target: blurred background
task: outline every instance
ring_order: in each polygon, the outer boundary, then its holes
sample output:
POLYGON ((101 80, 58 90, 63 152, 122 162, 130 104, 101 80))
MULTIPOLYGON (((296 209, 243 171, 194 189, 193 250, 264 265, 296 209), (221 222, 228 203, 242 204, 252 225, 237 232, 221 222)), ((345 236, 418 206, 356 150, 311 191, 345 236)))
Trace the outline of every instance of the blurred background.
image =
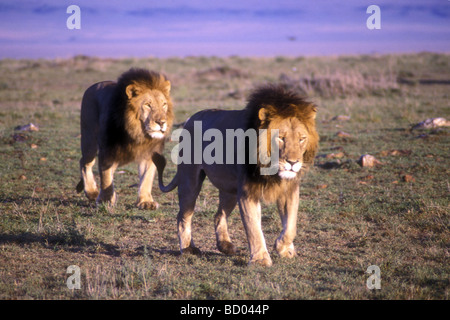
POLYGON ((101 57, 183 57, 192 55, 217 56, 279 56, 355 54, 368 53, 400 53, 426 51, 450 52, 450 0, 357 0, 335 1, 272 0, 210 1, 193 0, 187 1, 176 0, 154 1, 68 0, 62 1, 40 0, 9 1, 0 0, 0 58, 65 58, 80 54, 101 57), (365 24, 370 15, 366 13, 367 7, 374 4, 381 8, 381 30, 369 30, 365 24), (66 13, 67 7, 74 4, 81 8, 81 29, 69 30, 65 24, 70 15, 66 13))

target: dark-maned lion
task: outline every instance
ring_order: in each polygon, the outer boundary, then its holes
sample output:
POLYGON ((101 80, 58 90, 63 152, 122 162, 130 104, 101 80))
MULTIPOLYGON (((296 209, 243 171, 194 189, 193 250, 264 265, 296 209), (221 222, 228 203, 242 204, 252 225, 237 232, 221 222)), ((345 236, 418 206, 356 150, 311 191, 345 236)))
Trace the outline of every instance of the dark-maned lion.
MULTIPOLYGON (((261 174, 264 166, 259 160, 253 164, 248 161, 243 164, 225 162, 208 164, 204 160, 201 164, 183 163, 178 164, 176 176, 166 187, 163 183, 163 171, 166 163, 164 157, 155 153, 152 158, 157 166, 160 190, 168 192, 178 187, 179 204, 180 208, 177 219, 179 243, 182 252, 198 252, 191 235, 191 224, 195 203, 205 177, 209 178, 213 185, 219 189, 219 206, 215 219, 216 238, 218 249, 225 254, 234 254, 236 250, 230 239, 227 228, 227 218, 238 202, 249 245, 250 253, 250 262, 270 266, 272 261, 267 250, 261 226, 261 200, 277 203, 283 230, 275 242, 275 249, 283 257, 293 257, 295 253, 293 241, 296 234, 297 216, 299 201, 299 183, 303 173, 312 165, 318 146, 319 138, 315 127, 316 107, 296 94, 279 86, 265 86, 256 90, 250 97, 246 109, 233 111, 215 110, 205 110, 197 113, 188 120, 184 127, 191 135, 195 134, 195 123, 201 120, 202 134, 210 129, 217 130, 225 137, 228 130, 266 129, 268 134, 267 143, 258 143, 258 147, 253 150, 247 146, 243 148, 233 142, 235 155, 239 152, 247 153, 245 159, 249 159, 248 154, 260 149, 271 150, 271 141, 278 145, 279 160, 275 165, 278 172, 269 176, 261 174), (278 129, 278 138, 270 136, 272 129, 278 129)), ((210 143, 203 141, 201 150, 205 151, 210 143)), ((195 157, 193 148, 190 153, 195 157)))
POLYGON ((137 204, 140 209, 154 209, 158 207, 158 203, 154 201, 151 194, 152 184, 156 168, 151 159, 152 152, 162 152, 165 138, 171 129, 173 121, 173 108, 170 96, 171 83, 161 74, 143 69, 131 69, 119 77, 117 82, 107 81, 96 83, 86 90, 83 97, 81 109, 81 145, 82 157, 80 161, 81 180, 76 188, 78 192, 84 191, 89 200, 96 200, 96 204, 103 203, 114 204, 116 200, 116 195, 113 184, 113 174, 117 167, 137 160, 140 181, 137 204), (99 171, 101 180, 100 193, 97 187, 92 170, 98 152, 99 171))

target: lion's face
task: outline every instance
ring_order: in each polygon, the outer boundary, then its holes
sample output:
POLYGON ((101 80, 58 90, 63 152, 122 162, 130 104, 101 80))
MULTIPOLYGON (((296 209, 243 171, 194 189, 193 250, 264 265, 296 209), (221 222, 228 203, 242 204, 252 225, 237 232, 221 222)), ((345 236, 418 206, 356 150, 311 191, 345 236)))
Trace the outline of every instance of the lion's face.
MULTIPOLYGON (((268 116, 267 110, 263 108, 259 114, 261 120, 268 121, 267 129, 269 133, 275 132, 272 130, 278 130, 278 136, 275 140, 279 151, 278 174, 282 179, 293 179, 297 177, 304 163, 304 157, 310 144, 310 135, 305 124, 296 117, 290 117, 268 116)), ((267 139, 268 146, 267 150, 271 150, 271 138, 267 139)))
MULTIPOLYGON (((139 117, 144 133, 149 137, 156 139, 163 139, 168 127, 167 123, 169 103, 164 93, 159 90, 153 89, 140 89, 133 85, 132 91, 129 95, 129 103, 132 104, 139 117)), ((128 94, 128 87, 127 92, 128 94)))
POLYGON ((163 94, 159 91, 155 90, 151 90, 150 92, 147 92, 141 96, 140 107, 140 119, 145 129, 145 133, 151 137, 151 138, 160 139, 164 138, 164 135, 167 129, 167 116, 168 104, 167 100, 163 94))
POLYGON ((269 129, 278 129, 279 135, 276 141, 278 143, 279 155, 279 166, 278 175, 284 179, 291 179, 296 177, 303 165, 303 156, 307 148, 309 135, 305 125, 296 118, 289 118, 285 119, 274 119, 269 126, 269 129))

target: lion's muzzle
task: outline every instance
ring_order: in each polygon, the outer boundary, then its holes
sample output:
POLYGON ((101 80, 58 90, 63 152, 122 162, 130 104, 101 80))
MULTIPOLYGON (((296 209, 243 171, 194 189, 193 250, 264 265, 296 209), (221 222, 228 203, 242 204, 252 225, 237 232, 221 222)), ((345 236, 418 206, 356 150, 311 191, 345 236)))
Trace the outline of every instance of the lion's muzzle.
POLYGON ((146 125, 146 130, 150 137, 156 139, 162 139, 164 138, 164 134, 167 130, 167 124, 165 120, 158 120, 160 121, 156 121, 147 126, 146 125))
POLYGON ((293 161, 285 160, 287 161, 280 162, 279 172, 278 173, 281 178, 286 179, 292 179, 296 177, 302 166, 302 162, 298 161, 293 161))

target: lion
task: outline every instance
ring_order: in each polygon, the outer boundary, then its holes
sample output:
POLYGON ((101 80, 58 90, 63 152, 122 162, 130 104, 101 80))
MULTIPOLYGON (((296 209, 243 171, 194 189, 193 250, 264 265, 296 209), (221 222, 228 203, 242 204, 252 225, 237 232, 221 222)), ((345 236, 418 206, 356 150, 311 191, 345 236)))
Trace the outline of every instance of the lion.
POLYGON ((153 200, 151 192, 156 169, 151 158, 152 152, 162 152, 164 146, 165 138, 171 130, 173 119, 173 106, 170 95, 171 83, 161 74, 143 69, 132 68, 120 76, 117 82, 105 81, 94 84, 85 91, 82 101, 81 110, 81 149, 82 155, 80 162, 81 180, 76 188, 78 192, 83 191, 89 200, 96 201, 96 205, 103 203, 113 207, 117 199, 113 183, 113 176, 117 167, 134 161, 138 161, 139 186, 137 206, 142 209, 155 209, 159 207, 158 203, 153 200), (100 193, 97 187, 92 169, 94 165, 97 152, 100 178, 100 193))
MULTIPOLYGON (((299 183, 304 174, 313 163, 318 147, 319 137, 315 126, 316 106, 305 100, 294 92, 286 90, 283 86, 267 85, 255 90, 250 96, 246 107, 241 110, 204 110, 193 115, 185 124, 184 130, 194 135, 195 121, 201 121, 203 134, 208 129, 218 130, 225 136, 227 130, 233 129, 254 130, 267 129, 268 135, 253 151, 247 143, 243 148, 233 142, 235 155, 239 152, 245 152, 246 156, 261 150, 272 150, 271 142, 276 144, 275 152, 279 151, 279 159, 275 165, 277 170, 275 174, 263 175, 262 170, 265 166, 258 159, 255 164, 247 160, 242 164, 225 162, 208 164, 204 161, 177 164, 177 174, 166 187, 163 181, 163 173, 166 163, 165 157, 155 152, 153 160, 157 167, 160 191, 169 192, 178 186, 179 208, 177 219, 178 236, 181 252, 201 253, 195 245, 191 233, 191 224, 195 203, 206 176, 219 191, 219 205, 214 220, 217 245, 218 250, 228 255, 236 253, 236 248, 229 236, 227 225, 227 218, 238 203, 249 246, 250 254, 250 264, 272 265, 272 261, 267 249, 261 226, 261 200, 270 203, 276 202, 282 224, 282 230, 274 245, 275 249, 281 257, 294 257, 296 254, 293 242, 296 235, 297 217, 299 202, 299 183)), ((208 146, 208 140, 201 145, 204 152, 208 146)))

